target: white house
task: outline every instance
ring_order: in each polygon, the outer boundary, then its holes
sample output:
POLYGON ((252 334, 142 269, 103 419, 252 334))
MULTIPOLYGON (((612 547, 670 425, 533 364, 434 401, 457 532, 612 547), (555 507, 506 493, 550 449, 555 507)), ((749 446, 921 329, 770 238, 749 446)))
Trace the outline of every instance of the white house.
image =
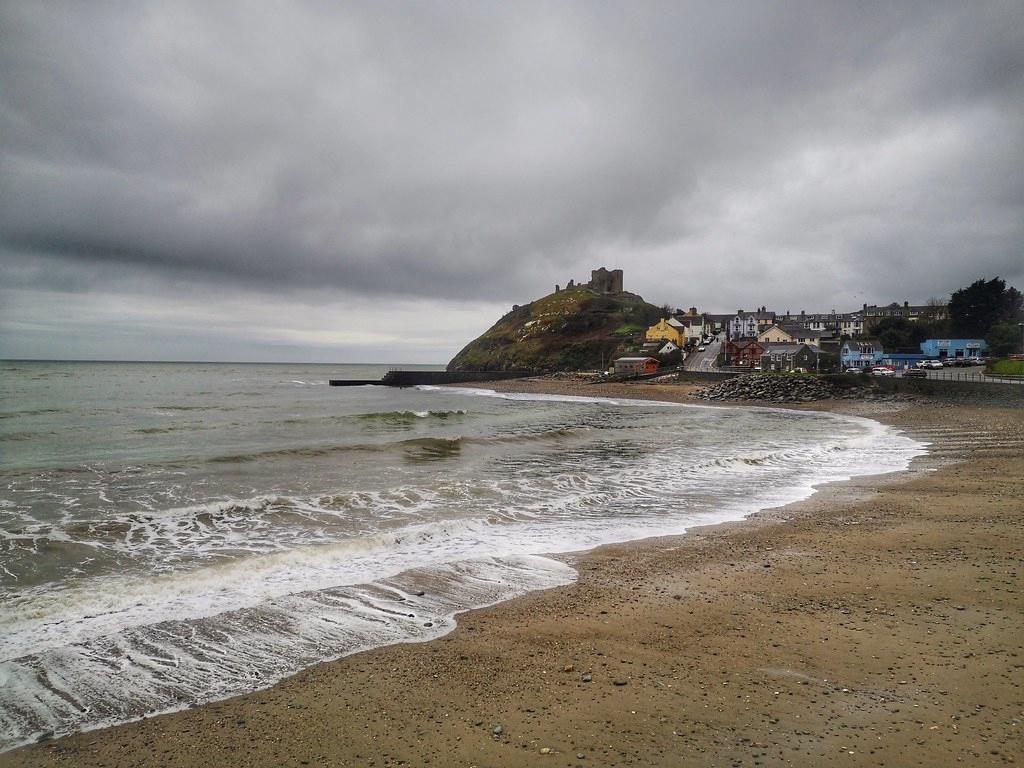
POLYGON ((764 307, 754 312, 746 312, 740 308, 729 324, 729 335, 731 339, 755 338, 764 330, 772 326, 775 322, 776 313, 767 311, 764 307))

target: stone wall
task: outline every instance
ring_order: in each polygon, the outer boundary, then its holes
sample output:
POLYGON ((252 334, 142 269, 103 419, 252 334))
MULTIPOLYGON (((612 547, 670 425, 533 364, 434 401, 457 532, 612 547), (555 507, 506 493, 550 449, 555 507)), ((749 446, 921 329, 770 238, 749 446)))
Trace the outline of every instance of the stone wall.
POLYGON ((862 384, 863 378, 869 378, 877 388, 885 392, 910 394, 966 404, 974 403, 1012 407, 1024 407, 1024 384, 971 381, 893 377, 865 377, 846 374, 839 374, 827 377, 838 385, 852 387, 862 384))

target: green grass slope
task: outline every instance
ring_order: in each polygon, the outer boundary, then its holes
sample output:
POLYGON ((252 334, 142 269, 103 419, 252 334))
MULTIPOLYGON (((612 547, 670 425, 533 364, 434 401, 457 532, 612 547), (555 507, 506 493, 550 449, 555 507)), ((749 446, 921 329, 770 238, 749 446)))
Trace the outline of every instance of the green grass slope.
POLYGON ((625 350, 663 315, 661 310, 633 294, 600 295, 586 288, 578 287, 549 295, 509 312, 487 331, 460 351, 447 366, 449 371, 472 370, 503 370, 515 368, 527 368, 554 371, 597 369, 625 350))
POLYGON ((1002 359, 988 365, 987 373, 999 375, 1024 376, 1024 360, 1018 360, 1002 359))

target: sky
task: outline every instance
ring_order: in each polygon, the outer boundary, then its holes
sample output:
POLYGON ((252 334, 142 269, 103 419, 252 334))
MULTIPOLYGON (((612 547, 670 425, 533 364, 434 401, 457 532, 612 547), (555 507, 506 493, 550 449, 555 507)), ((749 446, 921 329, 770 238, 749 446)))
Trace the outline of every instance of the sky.
POLYGON ((506 312, 600 266, 624 269, 625 288, 654 303, 721 313, 764 306, 777 311, 852 311, 864 303, 927 302, 981 278, 999 277, 1024 290, 1024 5, 1020 2, 754 2, 390 2, 140 2, 1 0, 0 5, 0 358, 443 363, 506 312))

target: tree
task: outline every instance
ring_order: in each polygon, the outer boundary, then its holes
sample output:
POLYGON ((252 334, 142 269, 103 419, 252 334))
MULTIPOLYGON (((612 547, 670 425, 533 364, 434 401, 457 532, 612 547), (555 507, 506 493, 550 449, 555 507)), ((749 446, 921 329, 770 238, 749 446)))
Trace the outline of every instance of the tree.
POLYGON ((920 343, 929 337, 928 326, 909 321, 903 318, 883 318, 872 327, 872 334, 881 344, 884 350, 898 352, 920 352, 920 343))
POLYGON ((1022 329, 1015 323, 1003 323, 993 326, 985 337, 988 347, 988 354, 993 357, 1003 357, 1013 353, 1024 352, 1022 345, 1022 329))
POLYGON ((981 279, 953 293, 949 305, 949 313, 952 332, 960 337, 977 338, 985 337, 993 327, 999 324, 1013 322, 1020 314, 1024 301, 1019 291, 1012 287, 1007 288, 1004 280, 998 277, 987 281, 981 279))

